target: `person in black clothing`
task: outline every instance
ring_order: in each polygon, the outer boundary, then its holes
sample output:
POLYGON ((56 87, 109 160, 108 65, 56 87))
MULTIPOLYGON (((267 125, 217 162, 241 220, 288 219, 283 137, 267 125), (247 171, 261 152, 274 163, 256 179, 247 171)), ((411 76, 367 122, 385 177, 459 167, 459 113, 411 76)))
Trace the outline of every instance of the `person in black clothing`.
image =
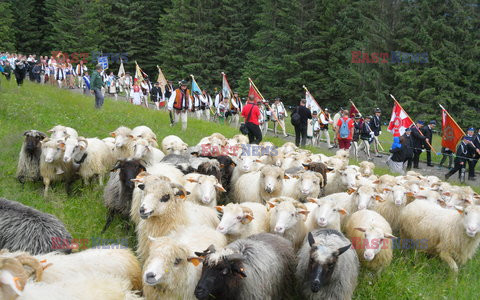
MULTIPOLYGON (((476 150, 471 152, 471 160, 468 160, 468 164, 469 168, 468 173, 468 180, 475 180, 475 167, 480 157, 476 150)), ((472 146, 476 149, 480 149, 480 128, 476 136, 474 133, 474 128, 470 128, 467 130, 467 134, 468 140, 472 142, 472 146)))
POLYGON ((360 114, 356 114, 354 118, 354 131, 352 141, 353 150, 354 154, 355 157, 358 158, 358 152, 360 135, 362 123, 361 120, 361 116, 360 114))
POLYGON ((359 146, 358 151, 362 150, 362 148, 365 152, 367 156, 367 160, 372 160, 371 156, 370 155, 370 144, 374 138, 374 133, 371 129, 370 126, 372 118, 372 116, 366 116, 364 121, 361 126, 360 135, 361 142, 359 146))
POLYGON ((459 170, 459 180, 464 183, 465 179, 465 167, 468 159, 472 158, 473 153, 480 154, 480 150, 475 148, 472 141, 470 141, 468 136, 464 136, 461 143, 458 145, 456 153, 455 161, 455 165, 453 169, 448 172, 445 176, 445 180, 447 180, 455 173, 459 170))
POLYGON ((407 128, 405 131, 404 135, 402 136, 404 139, 404 143, 401 144, 404 146, 404 162, 407 162, 407 171, 411 169, 412 165, 413 155, 414 157, 414 151, 413 140, 411 134, 411 128, 407 128))
POLYGON ((18 87, 19 86, 23 84, 23 81, 26 75, 26 64, 23 58, 21 57, 19 57, 15 62, 15 67, 14 72, 16 79, 18 87))
POLYGON ((387 160, 386 164, 389 166, 390 170, 394 173, 404 174, 404 169, 403 169, 405 158, 405 150, 406 146, 405 145, 405 141, 406 141, 404 136, 400 136, 402 137, 394 137, 392 147, 388 152, 392 153, 391 157, 387 160))
POLYGON ((160 108, 159 103, 162 99, 162 91, 160 87, 160 83, 159 82, 155 82, 154 87, 151 89, 150 93, 151 101, 154 102, 156 109, 159 110, 160 108))
POLYGON ((40 83, 40 75, 42 70, 40 61, 33 67, 32 72, 32 78, 38 83, 40 83))
POLYGON ((8 81, 10 80, 11 76, 12 68, 9 62, 7 60, 5 63, 4 69, 2 73, 8 81))
POLYGON ((301 146, 305 146, 307 137, 307 123, 308 119, 312 119, 311 111, 307 108, 306 107, 306 100, 302 99, 299 106, 298 106, 296 110, 300 116, 300 120, 299 124, 295 127, 295 143, 297 147, 301 144, 301 146))
POLYGON ((439 168, 443 168, 442 167, 444 163, 447 159, 448 157, 448 169, 451 169, 453 165, 453 151, 448 148, 444 147, 442 147, 441 150, 441 152, 443 155, 439 165, 439 168))
POLYGON ((424 143, 429 141, 422 133, 421 131, 424 125, 424 121, 417 121, 416 126, 412 126, 411 129, 411 135, 413 147, 413 151, 414 155, 412 160, 413 162, 413 168, 418 169, 419 167, 419 158, 423 148, 424 143))
POLYGON ((427 126, 422 128, 422 132, 426 139, 424 145, 425 150, 426 148, 427 160, 427 166, 432 167, 434 166, 431 162, 431 147, 429 146, 432 144, 433 133, 433 129, 434 129, 436 125, 436 121, 432 119, 427 126), (430 144, 430 145, 426 142, 427 141, 427 139, 430 144))
POLYGON ((373 141, 374 146, 375 154, 377 157, 381 157, 378 150, 378 136, 381 135, 381 122, 380 115, 381 117, 381 112, 380 108, 376 108, 374 111, 374 115, 370 121, 369 124, 371 131, 373 131, 375 136, 372 141, 373 141))

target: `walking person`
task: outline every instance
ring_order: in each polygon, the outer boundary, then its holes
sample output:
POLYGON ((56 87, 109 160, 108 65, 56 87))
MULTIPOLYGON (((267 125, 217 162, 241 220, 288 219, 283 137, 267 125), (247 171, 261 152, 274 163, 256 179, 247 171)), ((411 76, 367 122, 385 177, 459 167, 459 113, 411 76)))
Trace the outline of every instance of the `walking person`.
POLYGON ((187 89, 188 82, 183 79, 180 83, 180 88, 177 88, 171 95, 166 108, 170 111, 175 110, 174 117, 174 124, 178 123, 180 119, 182 123, 182 129, 184 132, 187 128, 188 115, 188 111, 192 111, 192 99, 190 94, 190 90, 187 89))
POLYGON ((239 113, 243 111, 243 105, 238 93, 234 91, 234 95, 231 100, 230 113, 229 113, 231 116, 230 120, 230 124, 234 123, 233 124, 236 129, 237 128, 239 127, 239 113))
POLYGON ((379 149, 378 151, 379 145, 379 140, 378 138, 381 134, 381 122, 380 115, 381 117, 381 112, 380 108, 376 108, 374 111, 374 115, 371 120, 369 125, 371 130, 374 132, 373 144, 376 157, 381 157, 383 156, 379 154, 379 149))
POLYGON ((454 162, 455 162, 454 168, 448 172, 445 176, 445 180, 447 180, 454 174, 459 170, 459 179, 461 183, 465 182, 465 171, 466 165, 468 160, 472 158, 474 153, 480 154, 480 150, 475 148, 472 141, 470 140, 468 136, 464 136, 461 143, 457 147, 457 149, 454 162))
POLYGON ((446 147, 442 147, 441 149, 442 157, 438 167, 440 169, 442 168, 444 163, 447 159, 448 157, 448 164, 447 168, 450 169, 453 167, 453 151, 446 147))
POLYGON ((358 153, 362 150, 364 150, 366 154, 367 160, 372 160, 371 156, 370 155, 370 145, 372 142, 374 138, 374 132, 370 129, 370 125, 369 125, 372 118, 372 116, 366 116, 363 122, 361 123, 360 128, 360 140, 361 140, 360 144, 358 148, 358 153))
POLYGON ((142 105, 142 101, 143 95, 141 88, 138 84, 137 78, 136 80, 135 78, 134 83, 130 92, 130 102, 135 105, 139 105, 138 106, 142 105))
POLYGON ((274 133, 277 137, 277 127, 280 126, 282 130, 284 138, 288 136, 286 132, 285 122, 285 118, 289 117, 288 116, 288 115, 285 108, 283 103, 282 103, 280 98, 277 97, 271 107, 271 112, 272 110, 273 117, 272 121, 274 122, 274 133))
POLYGON ((392 173, 397 173, 403 176, 404 172, 405 150, 405 145, 404 147, 405 139, 402 135, 401 137, 394 137, 391 149, 388 151, 393 154, 390 156, 386 162, 387 165, 392 173))
POLYGON ((407 163, 407 168, 406 166, 407 171, 411 170, 414 153, 414 149, 413 140, 411 136, 411 128, 406 128, 405 132, 403 136, 404 137, 404 141, 403 145, 405 146, 404 153, 405 157, 404 158, 404 163, 407 163))
POLYGON ((424 121, 417 121, 416 125, 418 125, 411 128, 411 132, 413 147, 414 147, 413 151, 414 155, 412 160, 413 164, 413 168, 418 169, 419 169, 419 157, 423 150, 423 146, 425 142, 429 142, 429 140, 424 136, 423 136, 421 131, 424 125, 424 121))
POLYGON ((65 68, 63 64, 58 64, 57 67, 55 77, 56 82, 57 81, 59 89, 60 88, 62 88, 65 80, 65 68))
POLYGON ((250 95, 246 104, 243 108, 241 112, 242 117, 244 117, 244 121, 248 131, 249 144, 257 144, 257 145, 261 142, 262 138, 262 133, 259 125, 260 111, 258 107, 255 103, 255 97, 252 95, 250 95))
POLYGON ((354 121, 349 117, 349 113, 348 109, 343 111, 343 116, 339 119, 336 125, 337 125, 337 137, 340 149, 343 149, 348 151, 351 145, 352 137, 353 139, 354 121))
POLYGON ((311 144, 312 146, 316 146, 320 143, 319 142, 320 123, 317 111, 313 111, 312 114, 312 120, 310 121, 312 130, 312 137, 311 144))
POLYGON ((320 123, 319 142, 324 136, 327 143, 328 148, 330 149, 334 147, 330 143, 329 124, 333 124, 333 121, 330 115, 328 108, 326 108, 321 112, 320 117, 320 123))
POLYGON ((91 89, 95 96, 95 108, 100 109, 103 105, 104 101, 104 97, 102 93, 103 81, 101 75, 102 69, 103 71, 102 65, 98 64, 92 74, 90 82, 91 89))
MULTIPOLYGON (((475 150, 472 154, 472 158, 468 161, 469 170, 468 171, 468 180, 475 180, 475 168, 478 161, 480 157, 479 153, 475 150)), ((473 134, 474 130, 473 128, 469 128, 468 132, 467 130, 467 135, 472 143, 472 146, 476 149, 480 149, 480 129, 479 129, 477 134, 475 135, 473 134)))
POLYGON ((15 60, 14 69, 14 74, 17 82, 17 86, 21 86, 23 83, 24 79, 26 75, 26 64, 25 59, 23 56, 19 55, 19 57, 15 60))
POLYGON ((11 77, 12 69, 10 64, 8 60, 7 62, 6 60, 5 65, 3 68, 2 74, 4 75, 7 81, 10 81, 11 77))
POLYGON ((429 140, 430 146, 426 141, 423 145, 426 151, 427 157, 427 166, 432 167, 433 167, 433 165, 431 161, 431 149, 430 145, 434 142, 432 141, 433 137, 433 129, 434 129, 436 125, 436 120, 431 120, 428 125, 422 128, 422 132, 425 137, 429 140))
POLYGON ((352 144, 353 154, 356 159, 358 159, 359 148, 359 144, 362 126, 363 124, 361 121, 361 116, 360 114, 356 114, 354 118, 354 131, 353 135, 352 144))
POLYGON ((107 90, 109 95, 113 95, 114 96, 116 101, 118 101, 117 85, 117 81, 116 77, 113 72, 110 72, 109 76, 107 78, 107 82, 106 80, 107 86, 107 90))
MULTIPOLYGON (((296 109, 294 113, 297 113, 299 116, 298 122, 297 124, 293 124, 295 128, 295 143, 297 147, 301 145, 303 148, 306 144, 307 136, 307 126, 308 128, 307 121, 310 119, 312 119, 312 115, 310 110, 306 107, 306 100, 302 99, 296 109)), ((292 115, 292 123, 293 121, 293 113, 292 115)))
POLYGON ((90 90, 90 77, 88 73, 88 71, 86 71, 83 76, 82 81, 83 79, 83 93, 85 94, 89 94, 90 90))
POLYGON ((339 111, 334 115, 333 120, 333 130, 335 134, 334 135, 334 146, 335 148, 338 147, 338 137, 336 133, 338 129, 337 126, 338 121, 339 121, 342 116, 344 109, 341 107, 339 111))
POLYGON ((160 83, 159 82, 155 82, 154 86, 151 91, 150 97, 152 102, 154 103, 156 110, 160 110, 160 100, 161 102, 163 98, 162 94, 162 91, 160 87, 160 83))
POLYGON ((202 118, 203 111, 201 110, 201 106, 203 99, 203 95, 200 94, 200 91, 194 91, 193 94, 193 110, 192 108, 193 115, 195 118, 200 119, 202 118))
POLYGON ((206 89, 205 88, 202 92, 202 101, 200 106, 201 112, 202 110, 203 117, 206 121, 210 121, 210 110, 213 105, 213 101, 212 98, 206 89))
POLYGON ((80 60, 79 64, 76 65, 75 71, 77 78, 77 84, 78 88, 81 88, 83 85, 83 77, 88 70, 88 69, 84 64, 83 60, 80 60))
POLYGON ((228 100, 223 98, 222 99, 217 106, 217 110, 216 113, 218 117, 218 120, 219 124, 225 124, 225 120, 226 116, 225 115, 227 111, 228 105, 228 100))

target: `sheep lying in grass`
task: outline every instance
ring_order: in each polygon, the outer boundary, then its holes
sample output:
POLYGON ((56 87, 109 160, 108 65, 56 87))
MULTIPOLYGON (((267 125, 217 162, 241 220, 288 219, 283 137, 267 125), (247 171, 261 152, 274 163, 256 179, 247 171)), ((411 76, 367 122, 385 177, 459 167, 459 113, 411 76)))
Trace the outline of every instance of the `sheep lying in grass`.
POLYGON ((226 192, 222 186, 214 176, 204 175, 196 173, 186 174, 185 177, 187 182, 185 185, 185 190, 190 193, 187 197, 187 200, 191 201, 198 204, 210 207, 215 207, 217 204, 217 192, 226 192))
POLYGON ((30 130, 24 132, 25 139, 22 145, 19 155, 17 167, 16 176, 20 183, 24 183, 27 181, 41 181, 40 169, 41 141, 45 139, 46 135, 42 132, 35 130, 30 130))
POLYGON ((197 299, 203 300, 212 297, 216 299, 277 299, 288 298, 293 281, 294 263, 294 252, 290 242, 281 237, 267 233, 263 233, 233 242, 217 252, 213 246, 202 253, 196 253, 203 262, 202 274, 194 293, 197 299))
POLYGON ((161 145, 161 149, 165 155, 171 154, 175 154, 180 155, 186 154, 188 148, 188 144, 187 144, 177 136, 173 135, 169 135, 163 139, 161 145))
POLYGON ((235 199, 239 202, 255 202, 264 203, 273 197, 277 197, 282 195, 283 187, 285 178, 289 178, 281 168, 274 166, 267 165, 262 167, 259 171, 248 173, 240 177, 236 183, 234 189, 235 199))
POLYGON ((183 187, 167 179, 148 174, 137 180, 137 187, 143 191, 139 209, 139 214, 141 219, 136 229, 138 240, 138 247, 137 252, 141 260, 145 260, 148 256, 148 252, 150 244, 148 237, 160 237, 166 235, 182 226, 190 226, 205 225, 214 228, 218 225, 218 220, 216 212, 212 208, 201 206, 185 200, 186 192, 183 187))
POLYGON ((291 242, 295 249, 298 249, 301 245, 307 232, 307 228, 305 224, 305 220, 308 213, 305 205, 291 198, 285 197, 279 197, 268 200, 268 204, 270 207, 269 213, 270 225, 269 232, 282 236, 291 242))
POLYGON ((357 285, 357 279, 359 272, 359 263, 356 252, 351 246, 350 241, 346 238, 338 231, 330 229, 320 229, 309 233, 307 238, 297 255, 298 259, 296 270, 296 277, 298 286, 298 290, 302 292, 304 299, 351 299, 354 291, 357 285))
POLYGON ((63 157, 65 149, 65 143, 61 140, 50 140, 47 138, 42 141, 42 152, 40 158, 40 172, 45 187, 44 190, 44 195, 46 198, 51 183, 57 181, 65 181, 67 194, 70 194, 71 190, 71 185, 75 178, 75 169, 72 162, 66 163, 63 161, 63 157))
MULTIPOLYGON (((58 238, 70 241, 72 237, 65 227, 63 223, 54 216, 49 214, 44 213, 14 201, 0 198, 0 229, 0 249, 7 249, 11 251, 26 251, 34 254, 47 253, 55 250, 52 243, 53 239, 58 238)), ((69 252, 69 250, 60 250, 62 251, 69 252)))
POLYGON ((114 163, 114 159, 113 154, 109 147, 102 141, 96 138, 90 138, 86 139, 82 137, 74 138, 69 137, 65 141, 65 150, 63 159, 64 163, 72 163, 86 185, 90 183, 95 176, 98 177, 98 184, 103 185, 104 181, 104 177, 111 169, 114 163))
POLYGON ((115 139, 115 143, 114 156, 117 159, 125 159, 129 158, 133 156, 133 148, 132 144, 133 140, 128 136, 131 136, 131 129, 127 127, 121 126, 114 131, 109 134, 115 139))
POLYGON ((196 252, 202 251, 212 245, 217 248, 223 248, 226 244, 226 238, 220 233, 206 226, 193 226, 191 227, 183 227, 179 230, 173 232, 167 236, 153 239, 150 248, 150 254, 143 267, 144 295, 147 299, 188 299, 195 300, 194 290, 196 285, 200 278, 202 269, 194 258, 196 252))
POLYGON ((400 216, 401 230, 401 237, 406 238, 427 241, 425 251, 429 253, 437 255, 448 264, 452 271, 458 272, 458 264, 465 264, 468 260, 472 258, 476 251, 480 242, 480 236, 478 233, 480 230, 480 206, 476 205, 471 205, 464 208, 456 206, 458 211, 450 209, 445 209, 427 201, 413 201, 403 209, 400 216))
POLYGON ((379 272, 390 265, 393 255, 391 238, 396 238, 392 235, 392 231, 387 221, 379 214, 373 211, 367 210, 361 210, 354 213, 349 219, 346 225, 345 231, 350 240, 351 240, 358 255, 360 262, 369 269, 379 272))
POLYGON ((231 242, 238 239, 245 238, 251 235, 264 232, 268 232, 269 224, 268 213, 266 207, 258 203, 250 202, 246 202, 239 204, 229 203, 227 206, 216 206, 216 209, 223 214, 220 222, 217 227, 217 231, 223 234, 225 234, 229 242, 231 242))

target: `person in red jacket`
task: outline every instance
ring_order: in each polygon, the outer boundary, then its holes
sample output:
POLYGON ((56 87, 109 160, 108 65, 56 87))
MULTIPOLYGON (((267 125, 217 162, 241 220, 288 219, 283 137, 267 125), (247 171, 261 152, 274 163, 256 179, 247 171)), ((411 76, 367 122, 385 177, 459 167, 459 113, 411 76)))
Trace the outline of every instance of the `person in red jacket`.
POLYGON ((262 133, 259 124, 260 111, 258 107, 255 103, 255 99, 253 95, 250 95, 247 102, 243 108, 241 114, 244 119, 245 124, 248 130, 248 136, 250 144, 259 144, 262 139, 262 133))
POLYGON ((348 109, 343 111, 343 116, 339 119, 337 123, 337 127, 336 131, 340 149, 349 150, 353 136, 354 128, 354 121, 349 117, 349 113, 348 109))

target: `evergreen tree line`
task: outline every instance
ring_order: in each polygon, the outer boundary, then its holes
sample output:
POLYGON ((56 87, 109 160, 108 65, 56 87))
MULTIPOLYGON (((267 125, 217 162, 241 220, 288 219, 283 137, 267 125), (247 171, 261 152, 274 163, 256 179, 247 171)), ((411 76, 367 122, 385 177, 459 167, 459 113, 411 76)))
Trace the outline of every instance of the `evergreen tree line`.
MULTIPOLYGON (((213 88, 221 86, 221 71, 225 72, 233 89, 246 96, 248 89, 248 77, 252 78, 264 96, 269 99, 280 96, 286 104, 294 105, 305 94, 302 85, 306 85, 321 106, 336 109, 351 99, 364 114, 371 114, 373 107, 380 107, 388 115, 393 103, 388 94, 393 94, 414 118, 439 120, 439 103, 443 104, 462 126, 480 126, 477 116, 480 110, 480 8, 477 0, 366 0, 358 1, 334 0, 157 0, 8 0, 0 3, 0 38, 3 50, 15 51, 26 54, 50 55, 50 51, 128 53, 127 70, 134 71, 134 59, 153 80, 157 75, 156 65, 160 65, 167 79, 178 80, 194 74, 199 85, 213 92, 213 88), (393 63, 392 51, 428 54, 428 62, 393 63), (373 60, 371 53, 389 53, 388 63, 366 63, 373 60), (365 63, 352 63, 352 50, 370 53, 369 59, 359 56, 365 63)), ((118 68, 118 64, 112 64, 112 69, 118 68)))

